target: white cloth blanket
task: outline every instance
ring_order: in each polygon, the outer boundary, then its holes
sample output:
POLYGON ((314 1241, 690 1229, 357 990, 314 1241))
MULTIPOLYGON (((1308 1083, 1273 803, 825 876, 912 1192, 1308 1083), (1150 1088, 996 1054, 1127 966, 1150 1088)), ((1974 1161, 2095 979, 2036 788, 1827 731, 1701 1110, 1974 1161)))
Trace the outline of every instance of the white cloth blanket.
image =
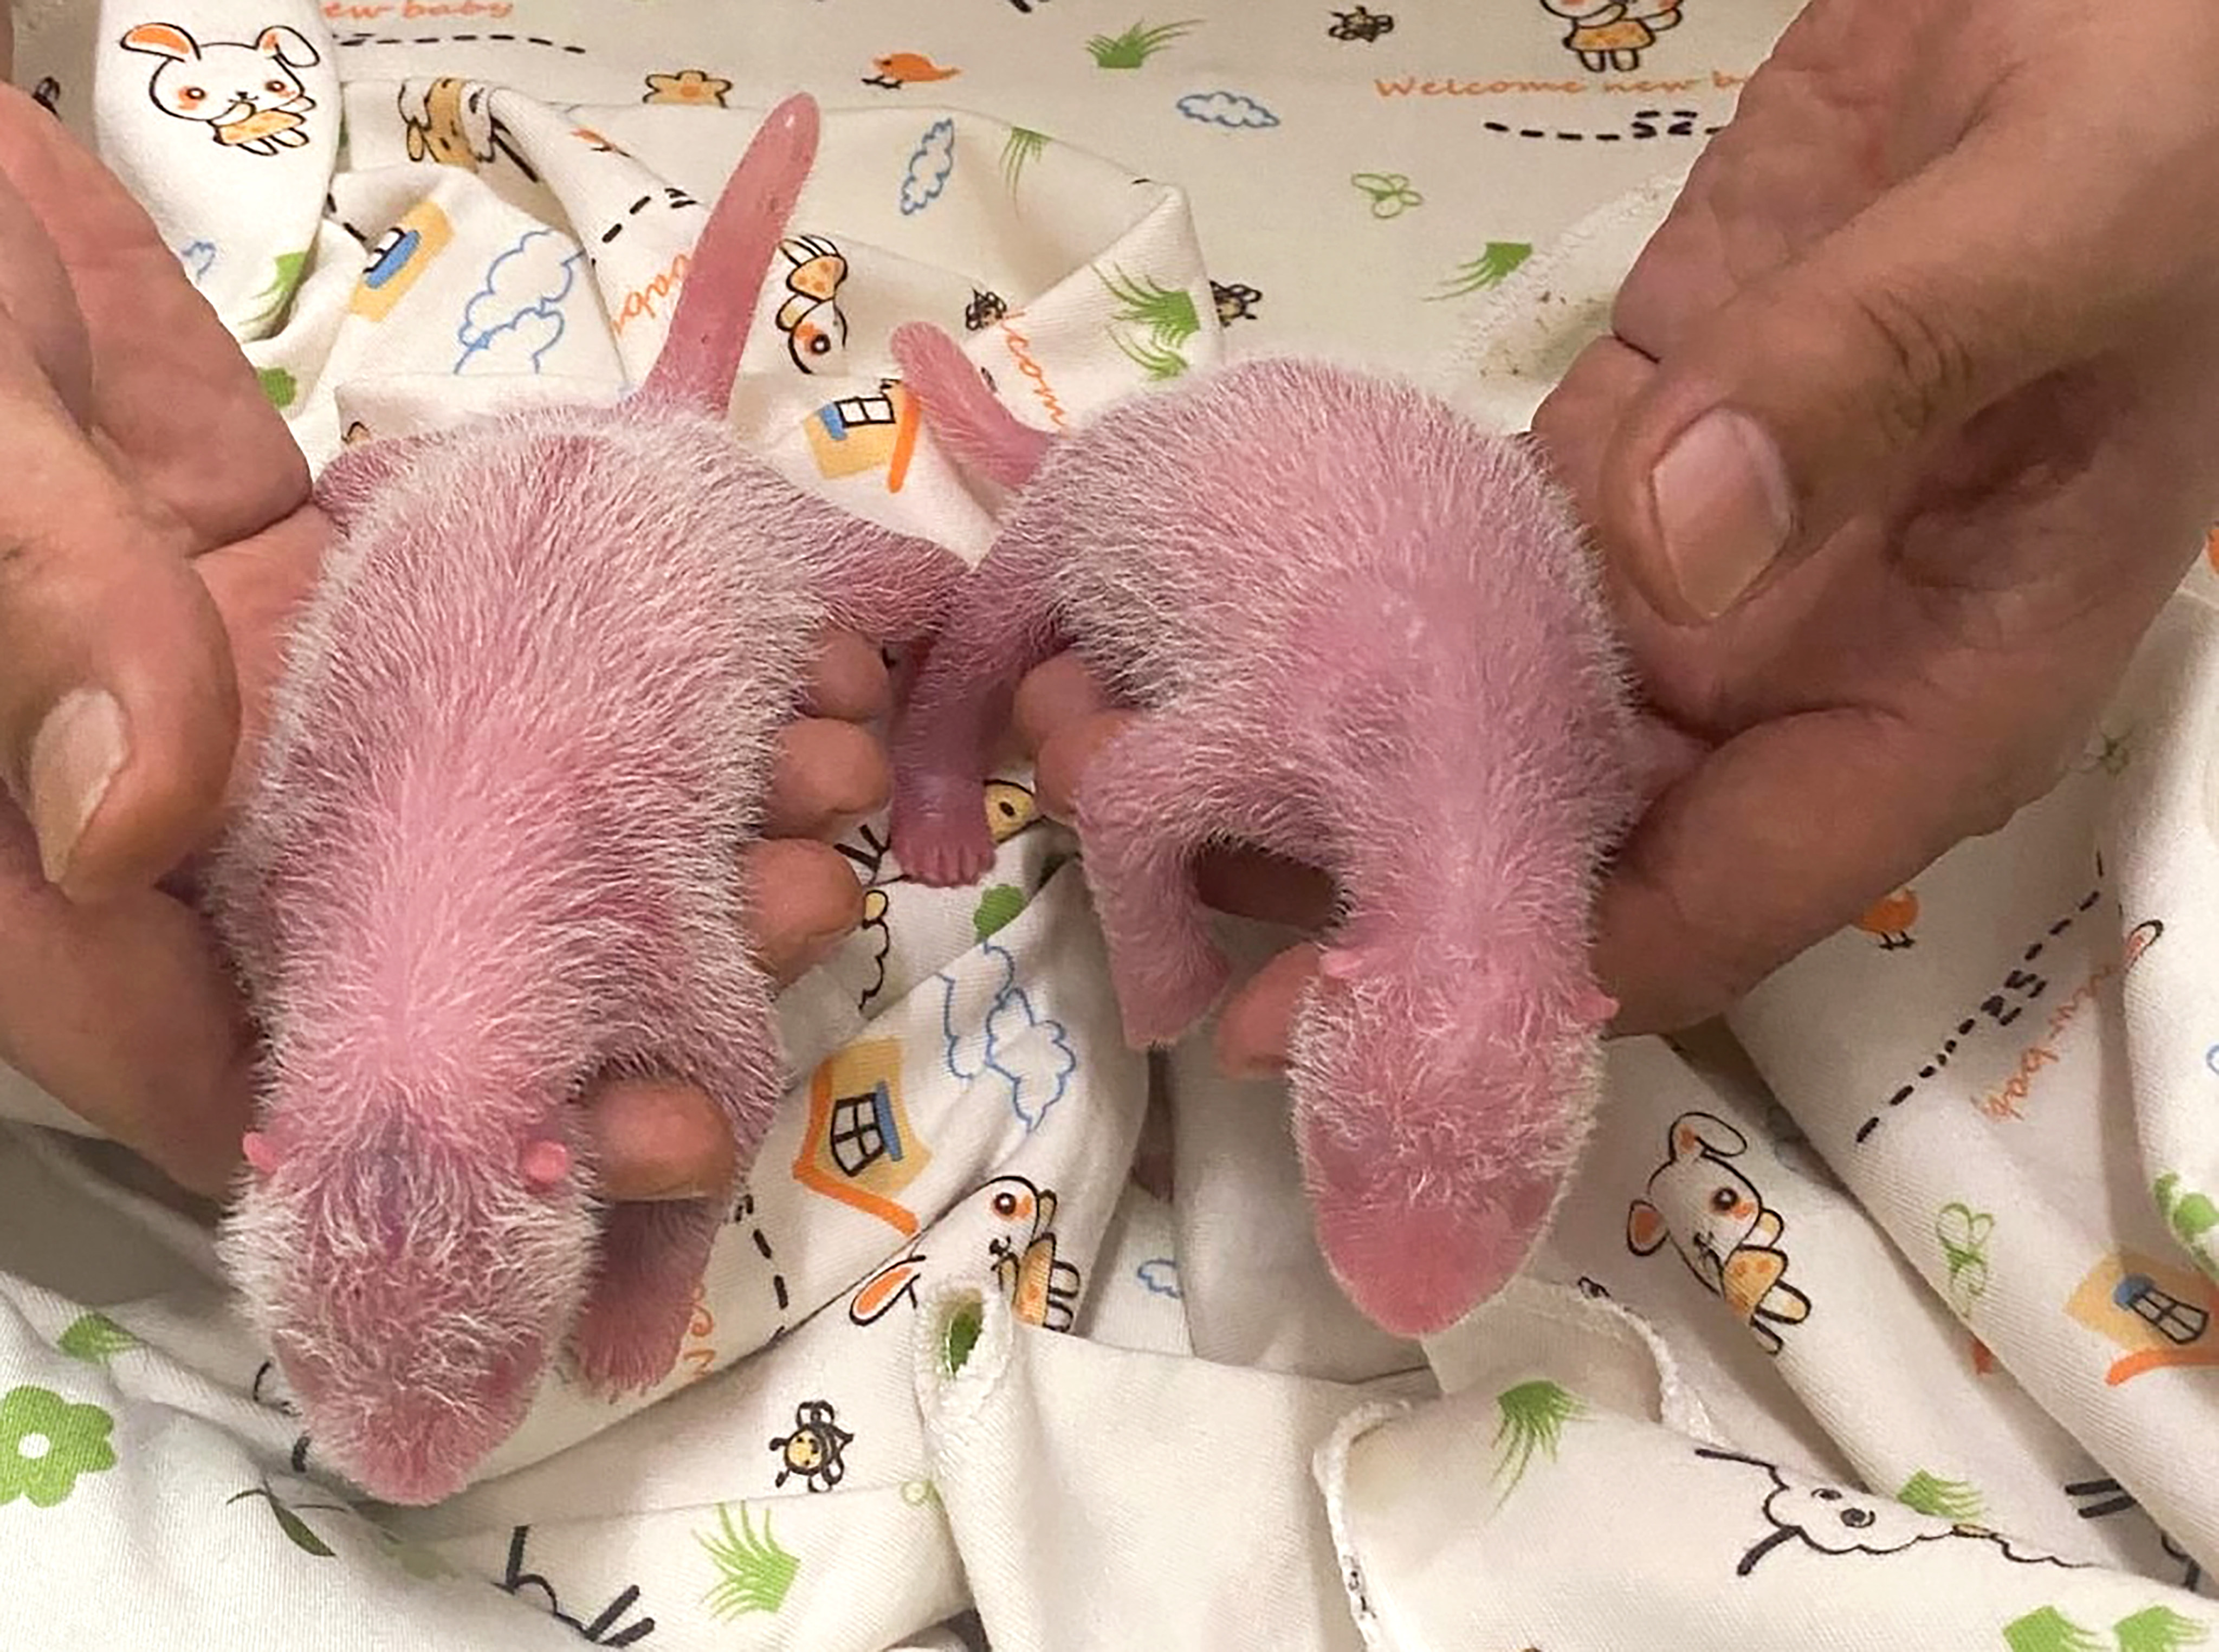
MULTIPOLYGON (((719 1243, 679 1369, 646 1400, 609 1407, 554 1382, 476 1485, 432 1511, 376 1509, 328 1476, 214 1270, 208 1235, 16 1080, 0 1171, 0 1645, 253 1648, 933 1648, 1607 1652, 1700 1645, 2149 1652, 2218 1643, 2219 1494, 2204 1468, 2219 1412, 2214 810, 2219 628, 2202 570, 2160 624, 2085 762, 2005 834, 1965 848, 1756 994, 1718 1040, 1616 1046, 1603 1125, 1543 1257, 1501 1300, 1424 1348, 1371 1331, 1333 1291, 1308 1233, 1279 1086, 1220 1081, 1198 1040, 1152 1066, 1123 1048, 1072 848, 1008 777, 999 864, 982 888, 938 896, 904 881, 874 826, 845 843, 871 894, 866 929, 784 1001, 795 1084, 719 1243)), ((668 0, 184 0, 34 7, 19 65, 143 198, 317 463, 353 428, 396 434, 531 395, 612 395, 653 358, 699 219, 768 105, 797 85, 827 102, 823 154, 763 303, 733 411, 736 437, 848 508, 981 554, 997 503, 948 469, 889 372, 886 335, 914 315, 957 326, 1020 418, 1053 426, 1235 352, 1303 347, 1418 371, 1515 425, 1600 319, 1687 159, 1792 8, 1770 0, 1308 12, 1204 0, 1151 24, 1062 0, 982 1, 892 25, 842 3, 749 9, 668 0), (213 121, 168 94, 219 71, 254 75, 213 121)), ((1228 926, 1252 960, 1275 937, 1228 926)))

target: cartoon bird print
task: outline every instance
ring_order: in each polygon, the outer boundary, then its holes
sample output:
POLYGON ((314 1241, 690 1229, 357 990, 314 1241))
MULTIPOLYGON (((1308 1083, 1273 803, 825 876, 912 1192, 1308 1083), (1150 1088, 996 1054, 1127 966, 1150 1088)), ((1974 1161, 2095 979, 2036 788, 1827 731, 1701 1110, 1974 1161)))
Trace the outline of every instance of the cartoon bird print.
POLYGON ((1915 891, 1906 887, 1879 901, 1855 920, 1855 928, 1877 939, 1883 951, 1907 950, 1917 944, 1911 934, 1920 914, 1920 902, 1915 891))
POLYGON ((1058 1196, 1022 1177, 1010 1175, 988 1184, 991 1210, 1010 1231, 988 1241, 996 1279, 1011 1300, 1013 1315, 1021 1321, 1055 1331, 1069 1331, 1080 1279, 1076 1267, 1058 1258, 1054 1222, 1058 1196), (1022 1241, 1010 1236, 1017 1231, 1026 1233, 1022 1241))
MULTIPOLYGON (((990 1271, 1020 1321, 1055 1332, 1070 1332, 1075 1321, 1075 1309, 1082 1282, 1078 1268, 1058 1256, 1059 1239, 1054 1227, 1059 1196, 1021 1176, 1005 1175, 982 1184, 948 1220, 983 1216, 990 1230, 985 1250, 990 1271)), ((904 1299, 915 1305, 918 1287, 927 1275, 927 1254, 915 1251, 897 1258, 864 1282, 849 1301, 849 1319, 859 1326, 873 1324, 904 1299)))
POLYGON ((845 1474, 844 1453, 855 1437, 837 1425, 835 1407, 828 1401, 809 1400, 797 1407, 792 1433, 769 1440, 768 1449, 778 1455, 780 1463, 774 1484, 782 1488, 789 1478, 799 1477, 810 1493, 830 1490, 840 1483, 845 1474))
POLYGON ((849 271, 848 263, 836 244, 823 237, 805 234, 781 241, 780 250, 792 266, 785 281, 789 295, 776 314, 775 324, 787 339, 790 357, 801 372, 813 375, 843 347, 848 335, 848 322, 837 302, 837 295, 849 271))
POLYGON ((911 52, 896 52, 873 59, 874 74, 862 78, 862 84, 894 91, 911 84, 928 84, 954 78, 961 72, 960 69, 942 67, 934 63, 927 55, 911 52))

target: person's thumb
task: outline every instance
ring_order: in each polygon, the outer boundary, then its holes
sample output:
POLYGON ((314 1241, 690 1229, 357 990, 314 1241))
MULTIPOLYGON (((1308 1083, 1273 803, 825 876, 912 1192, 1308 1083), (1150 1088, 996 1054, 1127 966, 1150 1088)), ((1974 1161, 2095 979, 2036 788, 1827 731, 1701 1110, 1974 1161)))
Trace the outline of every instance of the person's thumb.
POLYGON ((1601 473, 1601 531, 1644 596, 1668 620, 1701 624, 1730 610, 1774 568, 1822 543, 1852 514, 1882 508, 1939 442, 2011 393, 2102 349, 2148 292, 2108 239, 2117 208, 2028 152, 2025 124, 1986 127, 1673 339, 1610 441, 1601 473))

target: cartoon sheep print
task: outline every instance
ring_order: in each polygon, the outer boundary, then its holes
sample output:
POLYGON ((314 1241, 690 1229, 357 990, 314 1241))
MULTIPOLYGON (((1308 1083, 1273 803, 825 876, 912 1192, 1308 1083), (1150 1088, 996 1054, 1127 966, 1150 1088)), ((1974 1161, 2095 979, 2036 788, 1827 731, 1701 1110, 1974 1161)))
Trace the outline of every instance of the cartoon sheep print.
POLYGON ((2019 1551, 2009 1540, 1984 1527, 1924 1514, 1896 1500, 1792 1477, 1773 1464, 1754 1457, 1708 1447, 1697 1447, 1696 1456, 1707 1461, 1740 1464, 1762 1472, 1771 1482, 1760 1512, 1770 1530, 1757 1537, 1738 1560, 1735 1574, 1746 1578, 1774 1552, 1792 1543, 1822 1556, 1886 1556, 1901 1554, 1920 1544, 1944 1538, 1992 1542, 2005 1558, 2019 1564, 2071 1565, 2052 1556, 2019 1551))
POLYGON ((1636 1255, 1650 1256, 1669 1239, 1694 1276, 1712 1293, 1721 1297, 1769 1353, 1778 1354, 1782 1345, 1775 1326, 1799 1323, 1809 1316, 1811 1301, 1785 1279, 1789 1258, 1780 1246, 1785 1223, 1750 1180, 1727 1161, 1745 1152, 1748 1140, 1737 1128, 1710 1114, 1697 1111, 1683 1114, 1669 1127, 1668 1160, 1649 1177, 1646 1198, 1635 1201, 1628 1212, 1627 1243, 1636 1255))
POLYGON ((305 115, 315 108, 295 71, 318 64, 320 53, 300 33, 288 27, 265 28, 252 43, 214 40, 202 46, 186 28, 159 21, 131 28, 120 42, 125 50, 159 58, 147 86, 154 105, 175 118, 207 124, 217 145, 264 157, 307 144, 305 115))

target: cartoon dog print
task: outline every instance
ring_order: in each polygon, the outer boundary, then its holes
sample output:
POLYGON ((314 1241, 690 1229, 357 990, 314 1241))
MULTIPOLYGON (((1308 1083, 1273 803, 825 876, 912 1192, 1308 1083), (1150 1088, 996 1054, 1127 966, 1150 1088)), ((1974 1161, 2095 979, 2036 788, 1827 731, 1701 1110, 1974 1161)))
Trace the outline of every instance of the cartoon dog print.
MULTIPOLYGON (((990 1231, 985 1251, 992 1275, 1020 1321, 1058 1332, 1072 1330, 1082 1278, 1077 1267, 1058 1257, 1058 1239, 1054 1225, 1058 1206, 1057 1195, 1018 1175, 1004 1175, 983 1184, 943 1220, 960 1221, 976 1215, 986 1218, 990 1231)), ((925 1276, 926 1254, 915 1251, 897 1259, 866 1280, 849 1303, 850 1320, 867 1326, 885 1316, 898 1301, 907 1299, 914 1307, 917 1287, 925 1276)))
POLYGON ((1694 1455, 1705 1460, 1743 1464, 1762 1471, 1772 1483, 1760 1512, 1771 1530, 1745 1550, 1736 1566, 1737 1576, 1748 1577, 1766 1557, 1789 1543, 1799 1543, 1814 1554, 1831 1556, 1896 1555, 1926 1542, 1955 1538, 1992 1543, 2005 1557, 2018 1564, 2075 1565, 2050 1555, 2017 1550, 2009 1540, 1988 1528, 1924 1514, 1894 1500, 1792 1477, 1770 1463, 1730 1450, 1697 1446, 1694 1455))
POLYGON ((1590 71, 1632 71, 1640 67, 1643 53, 1654 46, 1660 34, 1678 25, 1681 19, 1681 7, 1671 0, 1644 11, 1639 0, 1539 0, 1545 10, 1572 24, 1563 42, 1590 71))
POLYGON ((791 358, 802 373, 813 375, 843 347, 848 337, 848 321, 836 298, 848 273, 848 263, 836 244, 820 236, 803 235, 782 240, 780 249, 791 266, 785 283, 790 295, 777 313, 774 324, 786 338, 791 358))
POLYGON ((184 28, 169 22, 147 22, 131 28, 120 42, 126 50, 161 58, 147 84, 154 105, 174 118, 206 124, 218 146, 264 157, 308 144, 305 115, 316 107, 295 71, 320 62, 314 46, 289 26, 265 28, 253 42, 212 41, 202 46, 184 28))
POLYGON ((1650 1256, 1669 1239, 1703 1286, 1724 1301, 1768 1353, 1777 1354, 1783 1345, 1774 1326, 1799 1323, 1809 1316, 1811 1301, 1784 1278, 1790 1259, 1779 1246, 1785 1223, 1751 1183, 1727 1161, 1746 1152, 1748 1140, 1736 1127, 1706 1112, 1690 1111, 1675 1119, 1668 1132, 1669 1158, 1648 1179, 1646 1198, 1636 1200, 1629 1208, 1627 1240, 1635 1255, 1650 1256))
POLYGON ((508 144, 506 132, 492 109, 493 86, 454 77, 404 83, 395 99, 404 128, 407 150, 412 162, 429 160, 475 173, 504 154, 530 179, 538 176, 508 144))

